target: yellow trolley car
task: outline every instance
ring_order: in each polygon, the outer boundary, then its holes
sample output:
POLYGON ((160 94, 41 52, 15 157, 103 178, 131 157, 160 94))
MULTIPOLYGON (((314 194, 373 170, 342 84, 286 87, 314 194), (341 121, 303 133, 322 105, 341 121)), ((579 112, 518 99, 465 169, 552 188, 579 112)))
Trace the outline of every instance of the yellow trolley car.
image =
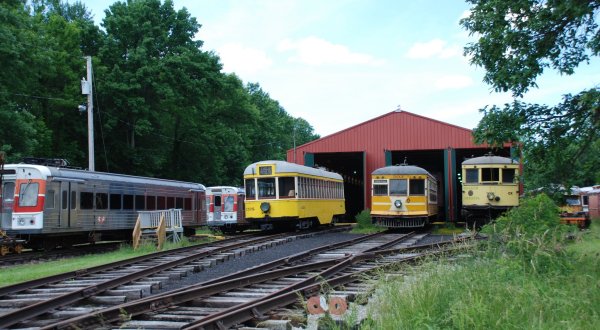
POLYGON ((490 154, 484 156, 471 158, 462 162, 462 215, 468 226, 480 226, 491 221, 510 208, 515 207, 519 205, 519 164, 511 159, 506 157, 494 156, 490 154))
POLYGON ((345 205, 343 179, 340 174, 283 161, 270 160, 254 163, 246 167, 244 174, 246 197, 245 206, 246 220, 254 226, 263 230, 268 230, 278 228, 289 229, 296 228, 303 229, 319 225, 334 223, 337 219, 345 214, 345 205))
POLYGON ((372 190, 371 215, 376 225, 391 228, 402 228, 425 227, 431 220, 436 218, 438 213, 437 190, 437 181, 434 176, 424 169, 419 167, 404 164, 380 168, 372 172, 372 190))

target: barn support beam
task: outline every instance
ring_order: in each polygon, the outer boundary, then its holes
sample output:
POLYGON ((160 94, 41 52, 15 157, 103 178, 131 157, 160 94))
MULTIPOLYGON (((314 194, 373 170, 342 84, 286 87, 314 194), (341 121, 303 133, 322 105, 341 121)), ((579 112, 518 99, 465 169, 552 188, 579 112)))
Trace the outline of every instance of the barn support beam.
POLYGON ((457 218, 457 200, 456 196, 457 192, 456 177, 456 150, 452 148, 448 147, 444 152, 444 181, 446 213, 446 221, 452 222, 456 222, 457 218))

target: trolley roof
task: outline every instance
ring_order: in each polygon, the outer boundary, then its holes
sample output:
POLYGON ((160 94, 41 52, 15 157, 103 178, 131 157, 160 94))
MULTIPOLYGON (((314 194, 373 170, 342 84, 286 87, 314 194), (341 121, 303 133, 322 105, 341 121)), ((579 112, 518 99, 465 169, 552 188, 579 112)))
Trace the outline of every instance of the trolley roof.
POLYGON ((463 161, 462 165, 480 165, 487 164, 485 165, 496 164, 517 164, 511 159, 506 157, 496 156, 492 156, 488 155, 486 156, 476 157, 463 161))
POLYGON ((247 175, 254 175, 258 172, 255 167, 262 165, 275 165, 275 170, 274 174, 291 173, 299 173, 303 174, 316 176, 329 178, 339 180, 343 180, 342 176, 336 173, 330 172, 322 169, 309 167, 302 165, 287 162, 283 161, 272 160, 263 161, 254 163, 247 166, 244 172, 244 176, 247 175))
POLYGON ((206 187, 200 183, 196 183, 172 180, 135 176, 130 175, 91 171, 37 165, 23 164, 7 164, 4 169, 15 168, 13 169, 27 168, 38 170, 44 178, 51 178, 56 181, 63 180, 91 180, 114 181, 118 181, 122 183, 131 183, 153 185, 159 185, 177 187, 184 187, 193 190, 205 191, 206 187))
POLYGON ((233 192, 239 194, 245 194, 245 189, 243 188, 232 186, 209 186, 211 187, 206 187, 207 194, 209 194, 215 192, 223 192, 221 191, 233 192))
POLYGON ((398 165, 389 166, 377 169, 371 173, 373 175, 427 175, 431 176, 431 174, 423 168, 416 166, 402 164, 398 165))

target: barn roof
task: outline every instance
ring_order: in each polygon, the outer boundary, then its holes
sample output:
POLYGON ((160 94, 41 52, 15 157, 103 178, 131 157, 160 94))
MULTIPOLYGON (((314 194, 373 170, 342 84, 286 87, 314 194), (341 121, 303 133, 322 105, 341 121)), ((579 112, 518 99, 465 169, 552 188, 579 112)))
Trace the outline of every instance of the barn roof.
MULTIPOLYGON (((339 152, 373 150, 435 150, 450 148, 481 148, 481 145, 477 145, 473 142, 471 130, 402 110, 396 110, 332 134, 296 147, 297 152, 339 152)), ((291 148, 288 152, 288 159, 292 159, 290 155, 294 152, 291 148)))

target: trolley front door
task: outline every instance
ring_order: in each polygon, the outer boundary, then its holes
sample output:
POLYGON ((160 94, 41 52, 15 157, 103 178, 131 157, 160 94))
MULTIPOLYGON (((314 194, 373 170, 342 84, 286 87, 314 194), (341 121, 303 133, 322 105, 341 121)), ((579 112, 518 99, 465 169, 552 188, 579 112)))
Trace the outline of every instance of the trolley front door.
POLYGON ((65 228, 69 228, 77 225, 77 183, 63 181, 60 184, 60 216, 59 223, 60 227, 65 228))
POLYGON ((2 189, 0 193, 1 197, 0 199, 2 204, 1 207, 1 225, 3 229, 7 229, 12 228, 11 223, 12 225, 12 212, 14 199, 15 185, 14 181, 4 181, 2 184, 2 189))
POLYGON ((221 220, 222 202, 222 196, 220 195, 214 195, 214 216, 213 220, 217 221, 220 220, 221 220))

